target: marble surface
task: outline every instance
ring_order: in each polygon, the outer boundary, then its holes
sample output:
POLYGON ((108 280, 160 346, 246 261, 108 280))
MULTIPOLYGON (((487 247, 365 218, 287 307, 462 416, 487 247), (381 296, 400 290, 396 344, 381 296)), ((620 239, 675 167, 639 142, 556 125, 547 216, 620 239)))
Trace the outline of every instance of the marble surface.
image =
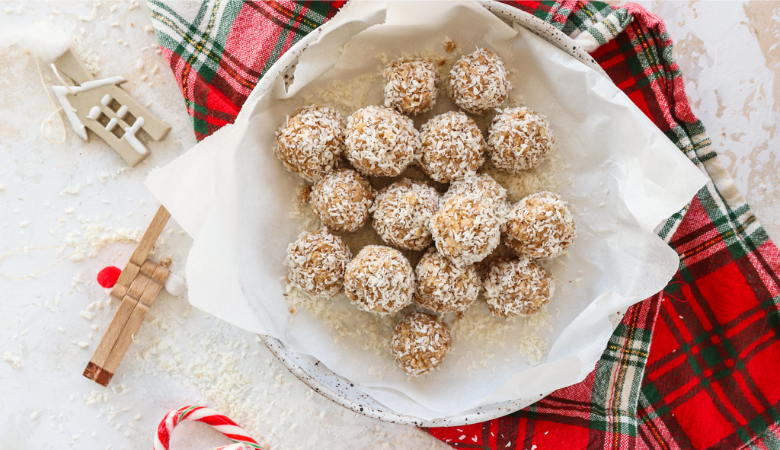
MULTIPOLYGON (((187 404, 205 404, 229 414, 270 449, 356 448, 448 448, 417 429, 372 420, 343 409, 311 391, 282 367, 254 336, 189 307, 185 298, 162 294, 107 390, 80 375, 117 306, 93 280, 103 266, 124 264, 158 204, 141 183, 150 169, 168 163, 196 143, 175 81, 156 47, 146 6, 139 2, 0 1, 0 121, 0 254, 21 249, 0 261, 0 397, 4 412, 0 420, 0 442, 11 448, 148 448, 158 422, 168 410, 187 404), (164 142, 149 144, 153 156, 130 170, 114 151, 96 138, 85 144, 70 130, 63 144, 48 143, 41 134, 41 123, 55 110, 43 88, 34 59, 9 38, 10 29, 46 21, 69 33, 100 69, 98 77, 122 75, 129 79, 125 89, 174 127, 164 142)), ((730 173, 771 236, 780 235, 777 132, 780 64, 778 2, 640 2, 640 3, 663 18, 676 45, 674 54, 683 69, 694 112, 703 120, 730 173)), ((154 254, 172 259, 172 271, 181 274, 191 239, 174 223, 169 224, 154 254)), ((203 425, 185 425, 174 436, 174 448, 210 448, 226 441, 203 425)), ((55 118, 51 134, 57 141, 63 130, 55 118)), ((58 83, 45 66, 45 84, 58 83)))

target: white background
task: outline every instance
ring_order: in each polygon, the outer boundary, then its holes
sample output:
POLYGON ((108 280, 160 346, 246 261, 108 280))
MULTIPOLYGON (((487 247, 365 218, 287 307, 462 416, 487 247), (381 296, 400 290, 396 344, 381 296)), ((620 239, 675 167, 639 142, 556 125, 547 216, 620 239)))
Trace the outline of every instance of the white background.
MULTIPOLYGON (((54 264, 74 251, 74 247, 38 249, 78 242, 90 243, 81 261, 66 260, 30 279, 16 280, 0 278, 0 439, 7 448, 69 448, 90 449, 149 448, 158 422, 168 410, 189 404, 205 404, 229 415, 269 448, 447 448, 415 428, 382 423, 350 412, 319 396, 287 372, 252 335, 188 307, 186 300, 162 293, 107 390, 80 375, 117 305, 94 281, 97 271, 108 265, 123 266, 134 246, 120 239, 143 231, 158 205, 141 183, 150 169, 168 163, 196 143, 177 85, 146 26, 152 23, 145 6, 126 2, 4 2, 0 3, 0 32, 46 20, 77 38, 84 49, 99 59, 100 77, 122 75, 131 81, 123 87, 174 128, 162 143, 150 143, 151 157, 130 170, 116 153, 96 137, 87 145, 70 131, 64 144, 51 144, 41 137, 40 124, 53 110, 41 84, 33 57, 0 40, 0 254, 29 246, 28 254, 16 253, 0 262, 0 272, 8 277, 28 275, 54 264)), ((676 2, 642 3, 664 19, 676 44, 675 55, 684 72, 694 111, 704 122, 730 173, 771 236, 780 235, 780 209, 777 205, 777 129, 779 89, 774 80, 780 66, 778 2, 676 2)), ((191 241, 174 222, 169 224, 154 254, 173 259, 172 270, 181 274, 191 241)), ((174 448, 207 448, 226 443, 204 425, 182 427, 174 435, 174 448)), ((54 133, 62 132, 56 119, 54 133)))

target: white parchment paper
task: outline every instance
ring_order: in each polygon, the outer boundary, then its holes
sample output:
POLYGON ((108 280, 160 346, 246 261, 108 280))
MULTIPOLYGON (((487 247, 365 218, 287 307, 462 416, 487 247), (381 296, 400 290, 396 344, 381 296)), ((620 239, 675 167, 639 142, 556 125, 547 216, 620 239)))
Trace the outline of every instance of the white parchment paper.
MULTIPOLYGON (((706 182, 706 178, 610 80, 523 28, 514 29, 474 2, 465 1, 392 3, 354 0, 323 29, 320 38, 302 54, 291 85, 287 89, 281 76, 265 90, 254 91, 234 126, 227 126, 169 165, 150 174, 147 185, 195 240, 186 267, 191 304, 248 330, 276 337, 295 352, 311 355, 393 410, 425 419, 450 416, 478 406, 522 398, 531 398, 580 381, 592 370, 613 331, 607 316, 660 291, 678 268, 677 254, 652 232, 657 225, 684 206, 706 182), (287 274, 283 264, 287 245, 299 235, 300 221, 294 218, 293 193, 302 180, 284 169, 273 154, 274 132, 288 114, 314 98, 348 115, 360 106, 382 103, 379 53, 392 58, 433 49, 442 53, 445 38, 453 40, 463 54, 483 46, 499 54, 513 74, 514 91, 528 106, 547 116, 557 140, 557 152, 568 168, 561 172, 558 193, 572 205, 579 234, 568 256, 546 264, 556 278, 556 293, 549 307, 548 354, 536 366, 517 350, 528 322, 513 323, 499 345, 472 337, 460 340, 455 326, 455 345, 438 372, 412 380, 395 368, 389 350, 379 351, 365 343, 367 336, 340 340, 322 317, 304 308, 291 315, 281 279, 287 274), (361 78, 377 82, 348 101, 323 101, 322 89, 361 78)), ((352 327, 387 327, 387 323, 372 322, 342 298, 335 299, 328 309, 352 327)), ((454 109, 443 91, 436 112, 454 109)))

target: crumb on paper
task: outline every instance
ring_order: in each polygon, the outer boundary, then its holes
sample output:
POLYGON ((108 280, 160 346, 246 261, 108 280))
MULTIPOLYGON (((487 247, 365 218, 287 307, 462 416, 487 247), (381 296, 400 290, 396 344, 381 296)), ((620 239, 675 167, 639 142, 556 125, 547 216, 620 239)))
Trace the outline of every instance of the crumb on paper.
POLYGON ((296 190, 296 201, 298 205, 304 205, 309 203, 310 195, 312 191, 312 185, 301 185, 296 190))
POLYGON ((447 53, 451 53, 457 48, 457 44, 455 42, 448 38, 447 37, 444 43, 444 48, 447 53))

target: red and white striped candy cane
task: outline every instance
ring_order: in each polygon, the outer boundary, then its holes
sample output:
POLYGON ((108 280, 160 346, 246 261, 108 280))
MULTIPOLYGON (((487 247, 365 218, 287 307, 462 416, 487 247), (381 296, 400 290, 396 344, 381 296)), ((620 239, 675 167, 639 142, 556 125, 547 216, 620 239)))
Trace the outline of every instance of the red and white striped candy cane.
POLYGON ((240 450, 263 449, 260 445, 240 427, 228 417, 208 408, 199 406, 186 406, 176 410, 170 411, 160 423, 155 437, 153 450, 169 450, 171 435, 175 426, 184 421, 194 421, 208 424, 235 443, 221 447, 213 450, 240 450))

